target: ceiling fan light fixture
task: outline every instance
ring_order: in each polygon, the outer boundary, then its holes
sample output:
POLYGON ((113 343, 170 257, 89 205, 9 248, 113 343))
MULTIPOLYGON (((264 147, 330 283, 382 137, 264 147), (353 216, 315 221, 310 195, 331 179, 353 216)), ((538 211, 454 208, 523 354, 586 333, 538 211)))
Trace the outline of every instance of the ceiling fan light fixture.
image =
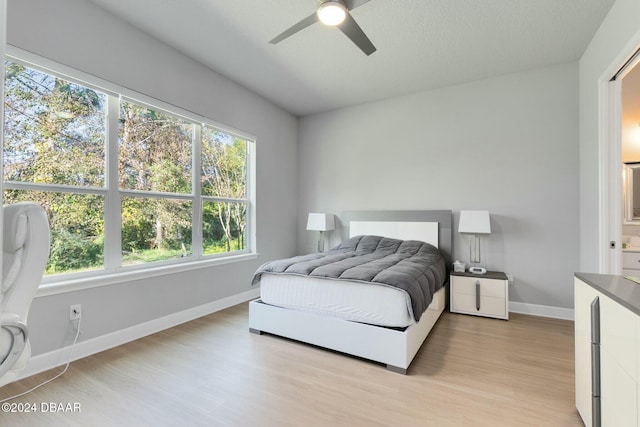
POLYGON ((317 14, 319 21, 328 26, 336 26, 340 24, 346 19, 347 9, 343 2, 330 0, 323 3, 318 7, 317 14))

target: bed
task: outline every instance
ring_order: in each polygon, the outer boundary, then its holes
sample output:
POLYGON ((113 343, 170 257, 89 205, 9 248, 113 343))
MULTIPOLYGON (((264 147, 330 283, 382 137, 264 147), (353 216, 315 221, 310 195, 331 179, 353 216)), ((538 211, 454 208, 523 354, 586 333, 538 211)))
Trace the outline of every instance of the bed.
MULTIPOLYGON (((410 364, 446 306, 449 271, 452 249, 452 213, 448 210, 432 211, 353 211, 344 213, 341 217, 343 243, 349 250, 351 245, 363 245, 384 237, 384 245, 394 245, 417 244, 413 242, 397 242, 391 239, 426 242, 419 251, 426 250, 429 257, 435 249, 443 262, 444 273, 430 273, 441 282, 432 286, 433 294, 422 303, 414 301, 415 290, 375 284, 366 284, 359 280, 340 279, 335 280, 323 272, 312 277, 288 267, 288 275, 278 270, 295 263, 296 268, 305 269, 310 263, 314 272, 322 270, 316 264, 323 254, 315 254, 283 260, 263 265, 256 273, 253 284, 260 285, 262 297, 249 303, 249 330, 258 334, 265 332, 337 351, 383 364, 391 371, 406 374, 410 364)), ((340 250, 331 256, 343 259, 340 250)))

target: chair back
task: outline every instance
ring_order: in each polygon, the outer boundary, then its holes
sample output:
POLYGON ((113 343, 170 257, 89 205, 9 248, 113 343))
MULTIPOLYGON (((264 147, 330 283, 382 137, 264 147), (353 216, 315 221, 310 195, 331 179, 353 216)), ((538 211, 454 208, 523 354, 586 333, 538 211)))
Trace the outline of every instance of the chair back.
POLYGON ((28 201, 4 206, 3 211, 3 246, 1 295, 0 308, 0 386, 15 380, 20 370, 25 367, 30 357, 30 348, 28 340, 27 318, 30 306, 40 284, 48 261, 50 242, 50 229, 46 213, 40 205, 28 201))

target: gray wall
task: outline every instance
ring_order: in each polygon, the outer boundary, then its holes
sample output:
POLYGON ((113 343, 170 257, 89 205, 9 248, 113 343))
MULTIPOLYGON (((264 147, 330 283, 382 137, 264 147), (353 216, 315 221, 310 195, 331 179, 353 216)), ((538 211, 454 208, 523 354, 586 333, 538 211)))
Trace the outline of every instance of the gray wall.
POLYGON ((250 279, 257 266, 266 260, 293 255, 295 251, 297 175, 297 122, 296 118, 255 94, 198 64, 85 1, 79 0, 22 0, 8 2, 8 43, 74 68, 253 134, 257 136, 257 245, 260 256, 257 260, 237 263, 102 287, 38 298, 33 303, 29 320, 33 354, 38 355, 59 348, 67 333, 69 304, 83 304, 83 333, 80 339, 85 340, 250 290, 250 279))
MULTIPOLYGON (((339 213, 345 210, 384 209, 453 209, 456 230, 460 209, 487 209, 491 212, 492 234, 485 241, 484 252, 488 267, 515 275, 515 286, 511 288, 511 301, 567 308, 573 308, 573 274, 578 268, 578 204, 578 75, 577 62, 525 72, 304 117, 299 124, 299 163, 298 248, 300 252, 313 251, 316 235, 304 231, 307 212, 339 213)), ((468 240, 454 232, 454 257, 468 262, 468 240)), ((334 244, 339 233, 333 232, 332 237, 334 244)))
MULTIPOLYGON (((306 117, 297 124, 296 119, 262 98, 202 66, 82 0, 25 0, 8 2, 8 43, 256 135, 258 139, 258 260, 45 297, 36 298, 30 314, 34 355, 57 349, 65 337, 69 304, 83 303, 83 336, 84 340, 249 290, 249 277, 262 261, 313 250, 316 236, 304 231, 304 222, 309 211, 335 212, 356 209, 454 209, 456 226, 461 209, 490 209, 493 233, 485 242, 488 267, 515 275, 515 286, 511 288, 511 301, 572 308, 572 272, 597 270, 598 208, 597 79, 638 28, 640 5, 636 0, 618 0, 580 61, 578 95, 576 63, 525 72, 306 117), (580 118, 578 150, 578 97, 580 118)), ((468 242, 455 233, 455 257, 467 261, 468 242)))
POLYGON ((635 46, 629 46, 630 39, 639 31, 640 3, 636 0, 617 0, 613 6, 586 50, 579 62, 580 130, 580 272, 600 272, 599 258, 600 206, 599 179, 599 80, 613 75, 605 75, 605 71, 615 62, 622 64, 626 58, 615 58, 624 50, 631 51, 635 46))

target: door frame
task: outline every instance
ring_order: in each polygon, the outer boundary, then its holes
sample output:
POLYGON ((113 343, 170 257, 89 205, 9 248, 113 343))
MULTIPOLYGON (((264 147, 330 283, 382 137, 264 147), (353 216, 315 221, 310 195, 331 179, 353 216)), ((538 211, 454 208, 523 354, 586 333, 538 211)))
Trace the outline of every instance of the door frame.
POLYGON ((640 55, 630 62, 628 61, 640 48, 640 30, 627 43, 623 49, 616 55, 614 60, 598 80, 599 96, 599 248, 599 273, 621 275, 622 271, 622 216, 623 212, 622 185, 622 156, 621 123, 622 119, 621 80, 633 68, 640 63, 640 55), (617 75, 616 80, 610 80, 617 75), (614 241, 614 248, 610 246, 614 241))
POLYGON ((600 258, 599 273, 620 275, 622 271, 621 251, 622 221, 622 187, 621 122, 622 116, 621 93, 622 86, 621 77, 613 81, 600 81, 599 95, 601 108, 600 109, 599 153, 600 171, 600 214, 601 224, 599 228, 600 234, 600 258))

